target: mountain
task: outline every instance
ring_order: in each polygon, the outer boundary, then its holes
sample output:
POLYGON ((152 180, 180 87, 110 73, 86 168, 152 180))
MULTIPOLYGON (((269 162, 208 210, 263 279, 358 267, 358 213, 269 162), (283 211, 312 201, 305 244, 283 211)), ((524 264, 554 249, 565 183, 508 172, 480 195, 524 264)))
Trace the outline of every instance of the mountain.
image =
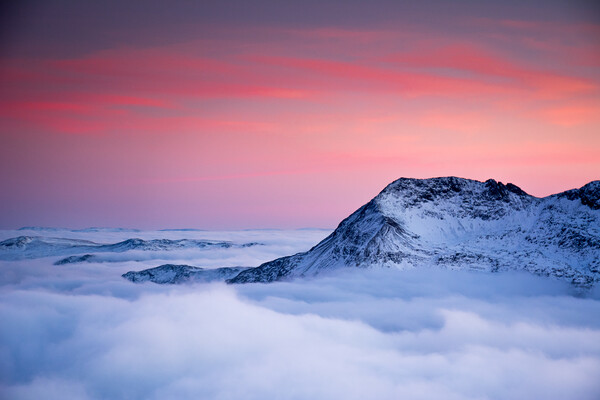
POLYGON ((88 262, 94 262, 98 261, 98 257, 96 255, 92 254, 85 254, 83 255, 79 255, 69 256, 65 258, 59 260, 54 263, 54 265, 59 265, 72 264, 88 262))
POLYGON ((46 232, 59 232, 61 231, 85 233, 94 232, 140 232, 140 229, 124 228, 116 228, 96 227, 92 227, 80 229, 71 229, 52 227, 25 226, 18 229, 18 231, 23 231, 46 232))
POLYGON ((172 284, 188 282, 201 282, 222 281, 233 277, 237 275, 242 271, 246 270, 246 267, 226 267, 214 269, 207 269, 195 267, 187 265, 180 265, 167 264, 141 271, 129 271, 121 276, 133 282, 142 282, 149 281, 162 284, 172 284))
MULTIPOLYGON (((75 255, 85 253, 105 253, 109 252, 120 253, 133 250, 142 251, 169 251, 177 249, 206 248, 214 247, 223 248, 256 246, 261 244, 255 242, 236 244, 226 241, 220 241, 185 239, 172 240, 168 239, 158 239, 146 240, 134 238, 111 244, 102 244, 86 240, 37 236, 20 236, 0 242, 0 260, 11 260, 28 259, 55 256, 75 255)), ((91 255, 87 254, 81 257, 70 257, 57 261, 57 265, 80 262, 90 261, 91 255)))
POLYGON ((491 179, 484 182, 453 177, 426 179, 401 178, 388 185, 383 191, 340 223, 334 232, 307 252, 280 258, 243 271, 226 282, 231 283, 266 282, 299 277, 312 276, 339 268, 393 267, 402 269, 429 266, 451 269, 467 269, 489 271, 525 270, 540 275, 557 277, 582 286, 591 286, 600 280, 600 181, 594 181, 580 188, 542 198, 533 197, 511 183, 505 184, 491 179))

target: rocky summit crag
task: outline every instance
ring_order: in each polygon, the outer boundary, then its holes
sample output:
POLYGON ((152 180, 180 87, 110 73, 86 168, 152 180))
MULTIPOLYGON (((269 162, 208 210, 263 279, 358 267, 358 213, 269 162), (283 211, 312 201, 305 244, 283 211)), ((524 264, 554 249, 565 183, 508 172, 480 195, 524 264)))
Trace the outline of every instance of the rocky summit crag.
POLYGON ((594 181, 580 188, 542 198, 531 196, 513 184, 503 184, 490 179, 484 182, 453 177, 422 179, 401 178, 393 182, 374 198, 340 223, 334 232, 307 252, 280 258, 243 271, 226 282, 231 283, 266 282, 313 275, 341 268, 393 267, 402 269, 429 266, 450 269, 468 269, 494 272, 498 271, 523 270, 537 274, 565 279, 577 285, 590 287, 600 280, 600 181, 594 181))

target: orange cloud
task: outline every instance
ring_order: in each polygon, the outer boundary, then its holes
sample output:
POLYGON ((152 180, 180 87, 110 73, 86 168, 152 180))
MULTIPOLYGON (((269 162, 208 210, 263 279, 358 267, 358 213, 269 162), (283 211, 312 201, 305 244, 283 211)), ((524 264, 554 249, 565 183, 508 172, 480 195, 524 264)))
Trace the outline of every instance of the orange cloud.
POLYGON ((457 44, 438 48, 425 50, 418 53, 397 54, 390 59, 404 67, 427 69, 448 69, 446 73, 457 72, 469 73, 468 78, 474 80, 516 89, 514 94, 518 92, 539 98, 552 98, 568 96, 572 94, 593 92, 598 90, 598 83, 587 79, 560 74, 540 68, 535 69, 523 67, 507 58, 496 55, 492 53, 467 44, 457 44))
POLYGON ((575 127, 579 125, 600 122, 600 104, 596 103, 597 104, 572 104, 544 109, 540 111, 540 116, 546 119, 552 123, 558 125, 565 127, 575 127))

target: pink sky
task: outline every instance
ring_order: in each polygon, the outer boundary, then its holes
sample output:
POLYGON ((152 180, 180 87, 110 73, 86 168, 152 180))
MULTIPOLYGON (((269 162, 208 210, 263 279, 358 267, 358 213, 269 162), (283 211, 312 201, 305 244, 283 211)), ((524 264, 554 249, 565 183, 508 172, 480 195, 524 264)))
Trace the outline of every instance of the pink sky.
MULTIPOLYGON (((368 21, 363 24, 315 22, 294 24, 239 22, 219 17, 161 41, 162 36, 131 40, 125 24, 105 43, 67 47, 64 41, 44 44, 42 39, 23 39, 32 51, 5 50, 0 67, 0 121, 2 177, 0 229, 26 225, 63 226, 191 227, 217 229, 264 227, 331 227, 379 192, 388 183, 400 177, 422 178, 453 175, 481 180, 490 178, 515 184, 538 197, 581 186, 600 177, 600 24, 569 17, 544 20, 492 17, 474 13, 440 23, 438 19, 368 21)), ((17 28, 10 39, 20 44, 17 28)))

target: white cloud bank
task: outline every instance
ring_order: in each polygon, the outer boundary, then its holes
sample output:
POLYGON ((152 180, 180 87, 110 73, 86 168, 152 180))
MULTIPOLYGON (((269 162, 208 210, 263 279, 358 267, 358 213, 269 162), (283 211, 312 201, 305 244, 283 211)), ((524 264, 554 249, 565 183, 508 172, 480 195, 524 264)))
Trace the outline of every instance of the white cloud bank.
POLYGON ((1 263, 0 299, 0 399, 452 399, 598 399, 600 395, 600 297, 597 292, 577 296, 573 289, 557 281, 517 274, 486 274, 434 271, 357 271, 311 280, 285 283, 227 286, 223 284, 170 286, 150 284, 134 285, 116 274, 132 264, 90 264, 66 267, 51 266, 51 259, 1 263))

